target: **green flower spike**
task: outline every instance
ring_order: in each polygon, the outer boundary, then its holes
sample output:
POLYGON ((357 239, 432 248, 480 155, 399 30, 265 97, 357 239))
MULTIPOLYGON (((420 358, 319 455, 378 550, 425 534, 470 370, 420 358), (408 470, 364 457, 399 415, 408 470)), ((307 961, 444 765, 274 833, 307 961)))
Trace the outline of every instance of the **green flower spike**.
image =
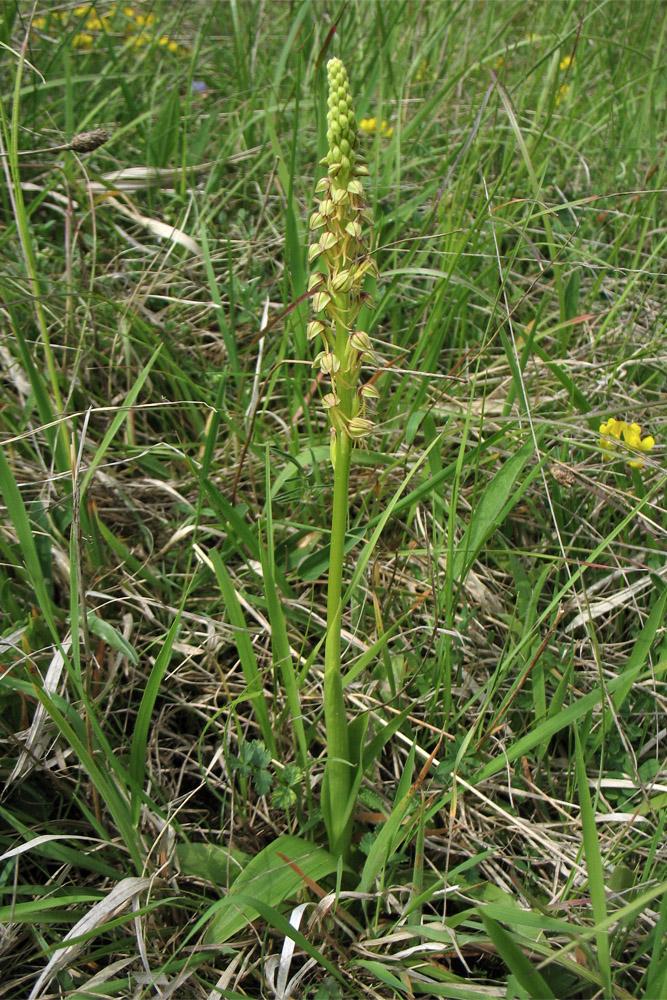
POLYGON ((361 367, 375 362, 369 335, 355 326, 362 305, 371 300, 363 290, 365 275, 378 273, 364 236, 364 227, 372 226, 372 213, 365 203, 362 179, 369 171, 359 160, 357 128, 347 72, 339 58, 328 62, 329 90, 327 124, 328 153, 321 163, 327 167, 327 173, 315 188, 320 200, 309 222, 316 241, 309 247, 309 261, 320 268, 308 282, 316 317, 308 324, 308 340, 323 339, 315 362, 329 383, 322 402, 329 422, 334 481, 327 602, 327 626, 324 679, 324 709, 327 745, 327 760, 322 791, 322 808, 332 854, 349 857, 354 806, 353 780, 359 747, 352 755, 341 676, 342 587, 344 551, 349 502, 348 496, 351 453, 356 441, 362 440, 372 433, 373 425, 366 408, 380 396, 373 384, 361 385, 361 367))
POLYGON ((369 272, 376 274, 376 266, 363 239, 364 224, 372 224, 372 214, 365 203, 362 178, 368 175, 367 169, 359 160, 357 127, 347 72, 339 58, 328 62, 329 93, 327 123, 328 154, 321 162, 328 168, 327 176, 318 183, 316 191, 320 198, 317 209, 311 216, 310 227, 319 237, 309 248, 309 261, 324 265, 324 269, 312 275, 308 287, 313 293, 313 308, 318 317, 307 326, 309 340, 322 335, 324 349, 316 360, 331 380, 331 390, 341 402, 333 415, 329 407, 332 462, 337 463, 338 437, 342 434, 350 440, 360 438, 359 427, 372 427, 366 412, 366 400, 377 397, 363 392, 359 384, 362 365, 374 362, 370 339, 365 332, 353 328, 362 305, 370 298, 361 291, 365 276, 369 272))

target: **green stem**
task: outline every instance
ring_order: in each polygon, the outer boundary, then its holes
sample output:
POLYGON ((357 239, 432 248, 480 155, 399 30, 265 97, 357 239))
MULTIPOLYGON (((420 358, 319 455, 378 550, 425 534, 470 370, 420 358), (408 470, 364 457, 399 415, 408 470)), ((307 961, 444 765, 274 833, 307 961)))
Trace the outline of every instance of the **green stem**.
POLYGON ((327 632, 325 649, 324 704, 327 739, 327 759, 325 777, 325 793, 328 797, 328 809, 324 810, 328 821, 328 833, 330 848, 333 854, 344 858, 349 854, 351 835, 352 817, 346 818, 352 785, 347 717, 343 693, 341 666, 342 587, 345 539, 348 515, 348 494, 352 441, 346 433, 339 430, 334 445, 334 485, 327 601, 327 632))

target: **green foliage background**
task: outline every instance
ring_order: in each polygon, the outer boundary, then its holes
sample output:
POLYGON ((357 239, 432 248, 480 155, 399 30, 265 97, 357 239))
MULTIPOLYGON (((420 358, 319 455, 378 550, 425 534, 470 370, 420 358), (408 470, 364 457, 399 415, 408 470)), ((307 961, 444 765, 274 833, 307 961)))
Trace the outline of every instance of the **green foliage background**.
POLYGON ((659 997, 667 992, 665 637, 666 467, 665 9, 660 3, 243 2, 32 4, 4 0, 1 15, 0 358, 0 923, 1 997, 304 997, 659 997), (326 426, 306 335, 308 222, 326 143, 326 58, 345 61, 361 118, 381 123, 361 136, 375 218, 376 306, 360 319, 381 359, 374 435, 354 456, 345 577, 344 682, 350 725, 360 747, 353 864, 342 869, 326 850, 319 802, 323 764, 322 673, 331 476, 326 426), (638 425, 656 444, 640 457, 620 445, 606 461, 599 427, 611 417, 638 425), (109 141, 85 155, 67 147, 73 136, 101 127, 109 141))

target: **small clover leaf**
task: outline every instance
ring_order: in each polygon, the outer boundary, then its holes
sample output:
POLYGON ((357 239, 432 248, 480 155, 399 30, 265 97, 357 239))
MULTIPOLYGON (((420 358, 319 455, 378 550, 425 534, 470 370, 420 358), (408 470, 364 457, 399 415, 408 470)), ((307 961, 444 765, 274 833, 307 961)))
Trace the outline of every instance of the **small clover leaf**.
POLYGON ((272 805, 277 809, 288 811, 295 805, 297 798, 295 791, 289 786, 280 785, 275 790, 272 796, 272 805))
POLYGON ((273 777, 267 768, 271 761, 271 755, 261 740, 252 740, 254 741, 241 743, 238 757, 230 760, 229 766, 232 771, 238 771, 242 778, 250 778, 258 795, 263 796, 269 792, 273 785, 273 777))

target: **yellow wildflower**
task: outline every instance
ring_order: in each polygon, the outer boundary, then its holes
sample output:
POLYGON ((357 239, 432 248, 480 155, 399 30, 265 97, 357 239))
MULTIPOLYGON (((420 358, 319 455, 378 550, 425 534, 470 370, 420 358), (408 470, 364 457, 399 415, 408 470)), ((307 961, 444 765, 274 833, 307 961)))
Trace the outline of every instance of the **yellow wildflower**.
POLYGON ((558 105, 564 100, 568 97, 571 90, 571 84, 562 84, 559 88, 556 94, 555 100, 555 104, 558 105))
POLYGON ((170 39, 166 36, 162 36, 159 40, 159 44, 164 47, 166 47, 169 52, 176 55, 180 54, 181 48, 179 44, 175 41, 170 39))
POLYGON ((135 48, 140 48, 144 46, 149 44, 152 40, 152 36, 146 32, 142 32, 135 35, 132 39, 132 46, 135 48))
MULTIPOLYGON (((604 458, 608 460, 612 459, 617 446, 616 442, 623 439, 628 448, 638 452, 647 452, 655 446, 655 440, 651 435, 641 438, 641 427, 636 423, 628 424, 624 421, 619 421, 612 417, 607 422, 600 425, 599 431, 602 436, 600 442, 604 458)), ((633 468, 641 468, 643 464, 643 458, 629 460, 629 465, 633 468)))
POLYGON ((93 36, 88 33, 76 33, 72 39, 72 46, 76 48, 81 48, 88 49, 92 47, 94 40, 93 36))
MULTIPOLYGON (((364 118, 359 124, 359 127, 368 134, 375 134, 377 131, 378 125, 376 116, 368 119, 364 118)), ((380 128, 381 135, 386 138, 390 138, 393 134, 394 128, 387 125, 387 121, 383 118, 380 128)))
POLYGON ((153 24, 155 19, 153 14, 143 15, 138 13, 135 17, 135 21, 138 27, 148 27, 153 24))
POLYGON ((565 71, 569 69, 573 61, 573 56, 565 56, 560 63, 560 70, 565 71))
POLYGON ((420 82, 434 80, 436 79, 436 74, 430 68, 426 59, 423 59, 416 73, 415 81, 420 82))

